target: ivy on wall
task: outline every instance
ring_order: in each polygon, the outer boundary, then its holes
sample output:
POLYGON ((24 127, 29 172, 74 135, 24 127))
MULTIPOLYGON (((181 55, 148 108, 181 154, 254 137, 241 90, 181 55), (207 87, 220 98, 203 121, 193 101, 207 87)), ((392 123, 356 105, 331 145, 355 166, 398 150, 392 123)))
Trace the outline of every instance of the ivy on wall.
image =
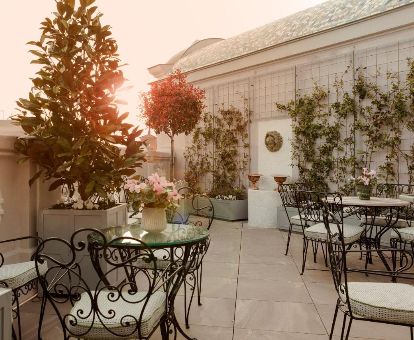
MULTIPOLYGON (((376 84, 376 80, 366 76, 365 68, 356 69, 353 73, 353 84, 350 91, 345 91, 342 77, 335 80, 333 87, 337 99, 332 103, 328 103, 329 92, 316 83, 311 94, 297 94, 294 100, 285 105, 276 104, 278 109, 287 112, 292 119, 293 136, 292 141, 292 152, 293 166, 297 167, 300 179, 316 189, 324 190, 330 187, 349 194, 353 189, 347 180, 352 176, 356 176, 362 167, 371 167, 375 159, 377 163, 379 174, 385 182, 399 182, 399 163, 402 161, 406 163, 410 185, 414 179, 414 143, 408 149, 402 147, 402 136, 406 128, 412 135, 414 131, 414 60, 408 60, 409 71, 403 82, 396 75, 389 72, 386 76, 388 87, 386 91, 376 84)), ((345 75, 352 70, 350 66, 344 71, 345 75)))
POLYGON ((233 107, 229 107, 228 109, 220 108, 216 114, 204 113, 201 121, 193 132, 192 139, 192 143, 187 147, 184 155, 186 160, 186 166, 185 179, 191 187, 201 189, 201 183, 208 178, 211 182, 208 186, 210 190, 210 196, 214 197, 220 195, 233 195, 239 198, 243 198, 244 190, 242 182, 248 168, 249 160, 249 143, 248 138, 249 112, 248 107, 246 104, 243 112, 233 107))

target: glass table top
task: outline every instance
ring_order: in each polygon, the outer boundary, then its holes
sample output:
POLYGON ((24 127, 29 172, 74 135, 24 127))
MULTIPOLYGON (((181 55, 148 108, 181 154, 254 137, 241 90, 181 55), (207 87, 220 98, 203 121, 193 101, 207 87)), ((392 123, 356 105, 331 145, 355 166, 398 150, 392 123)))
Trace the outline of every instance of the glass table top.
MULTIPOLYGON (((133 240, 123 239, 116 240, 117 238, 128 237, 140 240, 145 243, 150 247, 157 247, 178 246, 201 241, 209 237, 209 231, 204 227, 182 224, 167 224, 167 228, 162 232, 154 233, 150 233, 141 228, 140 224, 132 224, 121 226, 107 228, 101 230, 108 242, 112 241, 114 246, 125 245, 132 246, 137 242, 133 240)), ((99 234, 91 234, 89 238, 93 241, 99 241, 99 234)))

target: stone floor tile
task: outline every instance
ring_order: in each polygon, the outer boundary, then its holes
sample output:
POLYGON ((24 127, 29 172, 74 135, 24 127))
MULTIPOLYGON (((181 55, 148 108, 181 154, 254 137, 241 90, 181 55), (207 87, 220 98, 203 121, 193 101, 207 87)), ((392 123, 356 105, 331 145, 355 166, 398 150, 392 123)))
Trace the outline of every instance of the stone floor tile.
POLYGON ((293 332, 319 334, 327 334, 314 305, 312 304, 285 302, 259 301, 253 300, 237 300, 235 324, 235 328, 242 328, 264 330, 269 330, 283 332, 293 332))
POLYGON ((277 301, 293 302, 312 303, 311 299, 304 283, 302 282, 278 281, 254 279, 243 278, 239 278, 237 299, 248 300, 254 300, 277 301))
POLYGON ((233 340, 300 340, 304 339, 313 340, 327 340, 327 335, 321 335, 301 333, 291 333, 281 332, 267 331, 247 329, 240 329, 236 328, 234 334, 233 340))
POLYGON ((274 264, 252 263, 240 263, 239 270, 239 278, 246 278, 266 280, 299 282, 302 282, 302 278, 299 274, 297 269, 294 263, 289 262, 284 264, 274 264))

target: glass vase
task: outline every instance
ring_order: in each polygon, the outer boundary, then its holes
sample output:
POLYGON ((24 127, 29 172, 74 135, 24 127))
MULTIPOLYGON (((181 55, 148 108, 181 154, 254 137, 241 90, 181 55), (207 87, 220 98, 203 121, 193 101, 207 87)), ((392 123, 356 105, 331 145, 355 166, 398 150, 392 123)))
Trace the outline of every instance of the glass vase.
POLYGON ((371 197, 372 187, 371 185, 358 185, 357 188, 357 195, 360 200, 370 200, 371 197))

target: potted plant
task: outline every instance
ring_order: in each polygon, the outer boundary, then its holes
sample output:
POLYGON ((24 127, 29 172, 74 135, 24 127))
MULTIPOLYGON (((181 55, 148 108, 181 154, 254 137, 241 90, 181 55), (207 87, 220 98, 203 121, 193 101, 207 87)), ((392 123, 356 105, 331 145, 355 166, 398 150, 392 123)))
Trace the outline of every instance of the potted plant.
POLYGON ((142 95, 143 104, 142 113, 148 127, 153 128, 157 134, 164 132, 170 139, 171 144, 170 165, 170 180, 174 180, 174 139, 176 135, 184 133, 186 136, 191 132, 199 121, 204 107, 203 101, 205 97, 204 91, 187 82, 186 76, 178 70, 162 80, 152 83, 150 91, 142 95))
POLYGON ((377 178, 376 171, 374 170, 368 170, 367 168, 363 168, 362 173, 360 176, 355 179, 355 184, 358 197, 362 200, 370 200, 371 195, 372 191, 373 185, 375 185, 377 178))
POLYGON ((185 156, 186 162, 185 178, 190 187, 198 188, 201 192, 200 183, 207 178, 212 178, 210 185, 209 195, 214 206, 215 217, 227 220, 242 220, 247 219, 247 205, 246 192, 243 182, 248 167, 249 157, 248 129, 249 119, 249 110, 246 102, 244 113, 235 107, 220 108, 216 115, 205 113, 193 133, 192 144, 186 148, 185 156))
POLYGON ((124 186, 124 189, 128 197, 128 201, 135 213, 136 212, 142 211, 142 217, 141 224, 143 229, 149 232, 161 232, 167 227, 167 209, 174 210, 178 206, 177 203, 180 197, 174 183, 167 181, 165 177, 159 176, 156 172, 155 174, 150 175, 147 180, 141 181, 134 179, 129 179, 124 186))
POLYGON ((34 48, 31 52, 35 57, 32 63, 40 65, 40 69, 32 79, 33 86, 27 98, 20 98, 17 103, 20 113, 14 116, 14 121, 22 127, 28 138, 18 139, 15 146, 16 150, 23 155, 23 160, 30 160, 39 165, 39 171, 30 179, 30 184, 41 177, 52 182, 48 190, 54 190, 63 187, 68 195, 51 209, 44 210, 38 228, 41 237, 59 236, 68 239, 76 229, 84 227, 102 227, 127 223, 127 204, 117 204, 113 198, 122 188, 125 177, 135 173, 135 168, 141 166, 143 155, 142 144, 138 139, 141 131, 124 122, 129 113, 120 114, 117 106, 116 91, 122 86, 124 79, 117 52, 117 43, 111 36, 110 27, 101 24, 101 14, 97 12, 97 7, 93 6, 94 0, 83 0, 76 6, 74 0, 57 0, 53 18, 46 18, 41 24, 41 36, 39 40, 29 42, 34 48))

